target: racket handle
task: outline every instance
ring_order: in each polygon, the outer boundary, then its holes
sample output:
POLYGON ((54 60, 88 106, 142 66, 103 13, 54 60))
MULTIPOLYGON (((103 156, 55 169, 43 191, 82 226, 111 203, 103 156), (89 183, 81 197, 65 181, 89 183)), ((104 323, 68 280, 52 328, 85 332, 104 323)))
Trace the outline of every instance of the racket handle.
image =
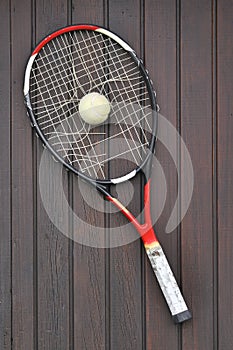
POLYGON ((146 247, 146 251, 152 267, 167 303, 175 323, 181 323, 192 318, 191 312, 189 311, 179 288, 176 281, 168 262, 166 257, 160 245, 158 243, 155 247, 149 248, 151 247, 146 247))

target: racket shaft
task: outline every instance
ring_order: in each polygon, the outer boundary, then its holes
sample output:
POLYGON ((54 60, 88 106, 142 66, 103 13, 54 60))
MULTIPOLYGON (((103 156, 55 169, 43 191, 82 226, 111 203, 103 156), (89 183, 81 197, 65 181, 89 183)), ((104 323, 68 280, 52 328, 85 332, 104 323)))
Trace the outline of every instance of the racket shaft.
POLYGON ((146 247, 146 251, 152 267, 167 303, 171 313, 175 322, 176 323, 180 323, 185 321, 191 318, 191 314, 188 309, 177 283, 170 267, 166 257, 158 242, 153 248, 146 247))

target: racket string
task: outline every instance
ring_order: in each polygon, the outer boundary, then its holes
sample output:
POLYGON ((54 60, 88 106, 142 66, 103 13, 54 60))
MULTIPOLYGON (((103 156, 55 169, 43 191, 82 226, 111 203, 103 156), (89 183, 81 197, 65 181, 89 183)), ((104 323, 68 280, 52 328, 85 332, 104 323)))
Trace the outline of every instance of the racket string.
MULTIPOLYGON (((63 153, 68 160, 71 161, 72 157, 75 157, 75 161, 80 165, 79 159, 77 155, 73 152, 71 156, 70 150, 72 149, 72 145, 69 149, 66 150, 64 146, 64 142, 61 142, 61 138, 60 138, 59 134, 57 134, 59 141, 62 147, 61 148, 60 152, 63 153)), ((71 118, 66 118, 64 122, 59 123, 59 129, 61 126, 64 131, 65 131, 65 123, 68 127, 68 129, 71 133, 74 125, 77 130, 77 125, 75 124, 75 120, 72 116, 71 118), (71 120, 71 124, 70 122, 71 120)), ((72 141, 70 141, 66 132, 66 138, 71 146, 74 141, 74 137, 72 137, 72 141)), ((88 135, 88 133, 83 123, 82 128, 87 135, 88 135)), ((59 85, 59 91, 61 92, 61 96, 63 93, 61 87, 61 85, 59 85)), ((52 42, 53 45, 55 50, 56 50, 55 41, 52 42)), ((84 143, 83 138, 81 138, 81 141, 83 145, 84 143)), ((59 40, 56 40, 57 44, 60 45, 59 40)), ((62 52, 62 56, 65 57, 63 50, 62 52)), ((57 80, 57 75, 54 76, 55 80, 57 80)), ((60 108, 64 113, 64 110, 61 106, 60 108)), ((49 45, 49 49, 51 53, 51 48, 49 45)), ((60 117, 59 113, 56 114, 60 117)), ((51 114, 50 116, 50 122, 51 120, 51 114)), ((83 160, 85 163, 85 158, 83 160)), ((53 126, 54 128, 54 123, 53 126)))
POLYGON ((150 99, 143 79, 137 65, 125 50, 119 44, 99 33, 88 31, 81 31, 72 33, 64 34, 53 40, 42 49, 35 61, 32 71, 30 94, 37 121, 41 129, 57 152, 71 164, 92 177, 101 176, 104 180, 107 176, 103 168, 105 164, 114 159, 128 153, 135 164, 139 165, 147 151, 151 139, 142 128, 142 122, 146 124, 148 131, 152 129, 151 122, 150 99), (111 123, 109 130, 113 133, 109 135, 103 125, 93 129, 80 118, 78 110, 79 101, 85 94, 96 90, 107 97, 110 101, 111 109, 109 121, 111 123), (113 155, 108 155, 109 151, 107 143, 111 146, 118 138, 121 143, 123 138, 126 149, 113 155))
MULTIPOLYGON (((113 60, 112 61, 115 69, 114 68, 113 72, 117 72, 117 76, 113 78, 113 76, 111 79, 107 79, 107 75, 105 78, 105 83, 110 81, 115 83, 115 85, 118 80, 120 82, 124 80, 128 82, 130 82, 129 78, 125 79, 121 76, 127 77, 128 73, 126 70, 126 66, 122 64, 122 60, 118 61, 120 62, 120 69, 116 67, 115 61, 113 56, 115 55, 116 57, 116 45, 114 45, 112 41, 110 41, 111 49, 110 47, 109 61, 113 60), (122 72, 119 72, 121 68, 122 72)), ((133 136, 129 127, 128 127, 125 132, 121 126, 122 135, 124 136, 126 142, 130 149, 134 159, 133 159, 137 164, 137 160, 132 151, 137 150, 139 157, 142 159, 139 149, 136 144, 136 141, 133 136), (129 144, 128 137, 126 136, 126 132, 128 132, 130 136, 130 139, 134 141, 134 148, 130 147, 129 144)), ((132 125, 133 121, 131 117, 132 113, 129 113, 128 107, 126 103, 124 107, 125 108, 127 113, 125 115, 122 113, 120 115, 124 117, 120 120, 123 121, 125 118, 125 116, 130 119, 132 125)), ((140 143, 140 139, 139 134, 136 128, 135 129, 135 135, 136 134, 139 141, 140 143)), ((118 125, 122 126, 121 125, 116 113, 115 115, 117 120, 118 125)), ((122 155, 126 153, 127 152, 123 152, 119 153, 118 151, 118 156, 120 157, 122 155)), ((123 85, 123 91, 126 92, 126 87, 127 86, 123 85)), ((116 94, 112 100, 112 102, 117 99, 116 94)), ((112 76, 111 75, 111 71, 108 70, 108 75, 112 76)), ((108 163, 113 157, 109 158, 107 158, 108 163)), ((135 72, 135 67, 133 67, 130 71, 134 70, 135 72)), ((134 79, 138 79, 139 78, 134 75, 134 79)), ((122 108, 118 108, 118 111, 122 111, 122 108)), ((130 91, 132 88, 132 84, 130 84, 130 91)), ((138 70, 137 68, 136 72, 137 76, 138 70)), ((118 88, 117 91, 121 91, 118 88)), ((129 105, 132 106, 132 103, 129 105)), ((109 90, 112 91, 112 89, 109 90)))
MULTIPOLYGON (((95 166, 99 162, 97 153, 96 152, 89 135, 89 131, 86 130, 87 132, 86 138, 88 141, 90 147, 94 154, 95 161, 94 162, 91 158, 90 160, 91 164, 93 164, 92 168, 94 172, 95 177, 99 176, 98 175, 95 166)), ((80 56, 80 61, 82 64, 86 73, 89 78, 90 82, 90 89, 92 85, 92 79, 91 74, 88 68, 87 62, 83 59, 82 55, 78 55, 80 56)), ((80 42, 79 42, 76 37, 77 47, 78 45, 78 50, 75 50, 75 52, 79 52, 81 51, 80 42)), ((86 160, 88 157, 88 153, 86 153, 82 160, 86 167, 86 160)), ((101 166, 100 165, 98 170, 102 171, 101 172, 101 176, 105 176, 104 172, 101 166)), ((73 58, 72 70, 75 72, 75 67, 74 60, 73 58)), ((72 151, 73 151, 78 148, 78 144, 76 141, 76 148, 72 147, 72 151)), ((82 142, 82 145, 85 145, 84 142, 83 138, 81 138, 82 142)), ((80 161, 78 162, 79 165, 82 169, 80 161)), ((80 35, 81 34, 82 39, 84 39, 81 31, 80 35)), ((77 74, 74 74, 74 77, 77 78, 77 74)), ((78 86, 80 86, 80 83, 78 79, 78 86)), ((74 32, 74 36, 76 36, 76 32, 74 32)), ((84 126, 84 130, 85 128, 85 124, 83 124, 84 126)), ((73 155, 76 152, 72 152, 73 155)), ((77 157, 75 157, 75 160, 77 160, 77 157)), ((72 160, 71 163, 75 163, 72 160)), ((77 79, 76 81, 75 79, 76 83, 77 85, 77 79)), ((77 124, 76 126, 75 124, 76 128, 77 130, 77 124)))
MULTIPOLYGON (((129 79, 128 81, 130 89, 130 90, 132 93, 136 101, 137 99, 138 101, 138 97, 140 96, 137 95, 133 85, 132 84, 131 80, 129 79)), ((144 132, 143 128, 141 128, 141 132, 142 132, 148 144, 149 144, 149 143, 144 132)), ((140 143, 141 140, 141 137, 137 132, 137 136, 140 143)), ((123 66, 121 61, 120 60, 121 66, 123 71, 125 71, 125 67, 123 66)), ((139 84, 141 85, 140 87, 142 90, 142 86, 141 81, 139 84)), ((141 106, 141 104, 138 104, 138 106, 141 106)), ((146 100, 142 101, 145 102, 145 101, 146 100)), ((131 114, 128 115, 131 116, 131 114)), ((132 106, 134 106, 133 104, 132 106)))
MULTIPOLYGON (((64 104, 60 105, 59 109, 55 110, 55 118, 50 117, 52 113, 48 114, 50 118, 46 121, 48 125, 47 127, 50 128, 52 124, 53 130, 56 130, 56 135, 59 141, 58 143, 62 146, 60 149, 56 149, 57 153, 59 151, 63 156, 63 157, 68 159, 69 163, 75 162, 72 160, 73 156, 80 167, 81 167, 81 161, 85 163, 85 166, 87 166, 86 160, 87 156, 82 158, 77 156, 76 152, 70 152, 74 148, 73 144, 77 142, 73 136, 73 129, 78 130, 77 126, 75 122, 75 118, 72 117, 79 112, 78 111, 76 106, 74 113, 70 115, 63 120, 61 120, 61 116, 58 110, 61 110, 65 116, 69 110, 65 111, 64 108, 64 104), (61 139, 59 134, 56 129, 58 127, 63 129, 64 135, 67 136, 67 133, 64 127, 65 123, 68 128, 69 132, 72 136, 71 140, 67 137, 66 137, 67 141, 66 142, 70 145, 69 149, 64 147, 64 141, 61 139), (56 128, 55 126, 54 119, 56 119, 56 128), (74 126, 70 125, 73 124, 74 126), (71 119, 71 123, 70 122, 71 119)), ((86 128, 83 122, 82 129, 88 138, 89 129, 88 131, 86 128)), ((62 97, 64 92, 61 90, 61 85, 57 84, 59 89, 56 96, 59 97, 59 90, 62 97)), ((83 138, 80 138, 81 143, 84 147, 84 142, 83 138)), ((89 176, 93 176, 92 172, 89 169, 89 176)), ((52 43, 54 48, 56 50, 55 41, 52 43)), ((48 47, 48 48, 52 56, 51 46, 48 47)), ((60 45, 59 41, 56 39, 56 45, 60 45)), ((59 50, 62 52, 62 57, 65 57, 63 51, 59 50)), ((97 173, 94 168, 95 176, 97 176, 97 173)), ((56 74, 54 78, 57 82, 57 78, 56 74)), ((43 131, 43 122, 41 122, 42 128, 43 131)), ((49 93, 49 99, 52 97, 49 93)), ((39 73, 43 76, 42 72, 39 73)), ((103 171, 101 175, 104 175, 103 171)), ((48 64, 50 65, 50 61, 48 64)), ((96 157, 97 160, 97 154, 96 157)), ((89 142, 90 144, 90 139, 89 142)))

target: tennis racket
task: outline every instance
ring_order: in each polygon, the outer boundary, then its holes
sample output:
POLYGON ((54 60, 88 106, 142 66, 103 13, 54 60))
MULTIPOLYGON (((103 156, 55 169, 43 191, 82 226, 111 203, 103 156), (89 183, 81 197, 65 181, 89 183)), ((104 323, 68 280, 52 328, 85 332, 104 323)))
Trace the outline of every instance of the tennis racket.
POLYGON ((167 303, 175 323, 180 323, 191 318, 191 314, 188 309, 165 255, 152 227, 150 212, 150 177, 152 156, 155 148, 158 114, 158 108, 155 95, 150 78, 141 61, 130 46, 117 35, 102 27, 91 25, 75 25, 60 29, 43 39, 34 50, 28 62, 25 73, 24 90, 25 102, 32 126, 44 144, 58 161, 62 163, 65 167, 95 187, 127 217, 141 236, 147 255, 167 303), (134 215, 116 198, 110 193, 110 187, 134 178, 138 173, 142 173, 145 179, 144 192, 144 223, 140 224, 134 215), (85 113, 79 108, 86 105, 85 113), (100 105, 104 98, 106 105, 100 105), (97 104, 94 100, 93 96, 97 98, 97 104), (101 123, 99 118, 101 114, 101 123))

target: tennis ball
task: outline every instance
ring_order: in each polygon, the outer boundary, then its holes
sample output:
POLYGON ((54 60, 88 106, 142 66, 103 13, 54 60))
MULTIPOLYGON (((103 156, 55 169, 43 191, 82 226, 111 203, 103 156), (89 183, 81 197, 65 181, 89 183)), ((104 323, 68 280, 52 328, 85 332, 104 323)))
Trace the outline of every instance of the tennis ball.
POLYGON ((79 106, 79 112, 81 117, 85 122, 90 124, 92 125, 96 125, 104 122, 108 117, 108 115, 110 111, 110 105, 106 97, 96 92, 86 94, 80 101, 79 106))

